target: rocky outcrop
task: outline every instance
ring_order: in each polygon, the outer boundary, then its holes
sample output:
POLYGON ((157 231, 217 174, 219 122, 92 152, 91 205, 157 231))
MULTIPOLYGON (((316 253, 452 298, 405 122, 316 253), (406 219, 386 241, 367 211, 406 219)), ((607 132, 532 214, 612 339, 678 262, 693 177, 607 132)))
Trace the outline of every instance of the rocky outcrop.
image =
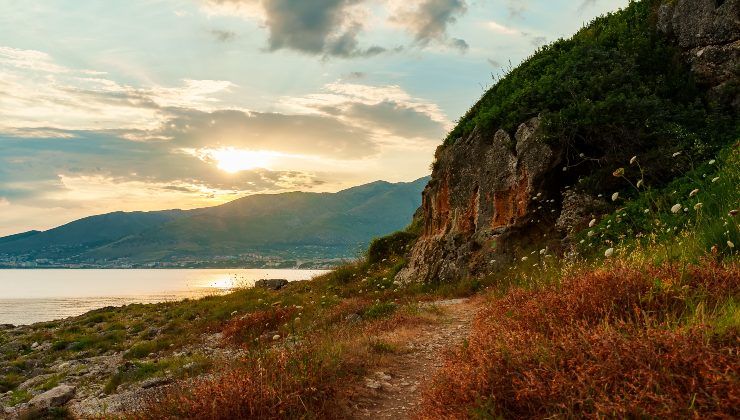
MULTIPOLYGON (((442 146, 437 151, 431 180, 424 191, 422 207, 416 217, 423 220, 423 232, 408 255, 408 265, 397 274, 396 281, 446 282, 468 277, 478 277, 492 272, 516 259, 529 258, 532 251, 544 249, 562 253, 569 245, 569 234, 583 227, 609 209, 609 202, 576 191, 568 186, 577 181, 563 164, 566 159, 564 151, 544 143, 538 133, 540 118, 534 118, 520 125, 513 136, 505 131, 486 131, 478 127, 469 135, 442 146)), ((706 87, 710 99, 738 105, 738 70, 740 63, 740 0, 672 0, 664 2, 657 10, 656 22, 658 30, 673 40, 683 52, 699 83, 706 87)))
POLYGON ((729 99, 737 107, 740 103, 737 86, 728 86, 731 82, 736 85, 740 71, 740 0, 678 0, 664 3, 658 11, 658 30, 675 39, 679 47, 683 49, 685 56, 698 80, 707 85, 717 94, 731 95, 729 99), (722 92, 731 88, 732 92, 722 92))
POLYGON ((548 196, 548 184, 553 180, 546 177, 560 161, 560 153, 541 141, 538 135, 540 118, 533 118, 519 126, 514 136, 500 129, 490 136, 476 129, 468 137, 459 139, 451 146, 438 149, 431 181, 423 192, 421 213, 424 223, 423 233, 411 251, 408 265, 395 278, 402 282, 415 281, 448 281, 467 276, 490 272, 499 265, 514 258, 518 248, 525 246, 530 238, 540 240, 544 232, 537 228, 547 218, 552 225, 556 214, 550 212, 556 200, 548 196))
POLYGON ((563 195, 561 212, 555 224, 556 229, 566 236, 572 232, 580 230, 588 226, 589 222, 601 214, 605 213, 609 208, 605 200, 599 198, 595 198, 587 194, 581 193, 573 189, 567 189, 563 195))
POLYGON ((288 280, 284 279, 260 279, 255 282, 255 287, 267 289, 272 290, 278 290, 282 288, 288 284, 288 280))
POLYGON ((28 404, 31 408, 44 410, 62 406, 73 398, 76 390, 74 386, 66 385, 60 385, 32 398, 28 404))

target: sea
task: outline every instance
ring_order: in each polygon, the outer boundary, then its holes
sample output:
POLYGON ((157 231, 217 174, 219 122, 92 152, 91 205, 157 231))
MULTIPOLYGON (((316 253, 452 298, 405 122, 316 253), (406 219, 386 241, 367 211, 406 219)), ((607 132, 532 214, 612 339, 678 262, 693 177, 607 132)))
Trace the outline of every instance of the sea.
POLYGON ((270 269, 0 269, 0 324, 22 325, 54 320, 80 315, 91 310, 109 306, 121 306, 134 303, 152 303, 181 300, 187 298, 193 299, 207 296, 224 294, 239 288, 253 286, 256 280, 267 278, 278 278, 293 281, 309 279, 327 272, 324 270, 270 269))

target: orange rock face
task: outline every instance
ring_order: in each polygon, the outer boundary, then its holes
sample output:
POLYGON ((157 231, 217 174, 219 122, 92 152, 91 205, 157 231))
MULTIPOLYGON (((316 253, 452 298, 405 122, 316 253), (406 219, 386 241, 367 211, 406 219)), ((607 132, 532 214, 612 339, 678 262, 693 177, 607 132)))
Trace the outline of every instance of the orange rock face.
POLYGON ((422 209, 424 224, 422 236, 411 251, 409 263, 396 277, 402 281, 444 281, 475 275, 479 271, 490 270, 489 262, 498 259, 494 254, 507 251, 509 231, 520 232, 530 218, 529 209, 532 197, 543 181, 543 175, 552 169, 558 159, 549 147, 536 138, 540 120, 536 118, 521 124, 513 140, 507 133, 500 130, 492 136, 486 136, 476 131, 448 147, 439 149, 431 180, 423 194, 422 209))
POLYGON ((494 192, 494 215, 492 221, 491 228, 497 228, 507 226, 514 225, 518 219, 526 215, 527 205, 530 199, 529 194, 530 190, 526 171, 524 171, 518 182, 510 188, 503 191, 494 192))

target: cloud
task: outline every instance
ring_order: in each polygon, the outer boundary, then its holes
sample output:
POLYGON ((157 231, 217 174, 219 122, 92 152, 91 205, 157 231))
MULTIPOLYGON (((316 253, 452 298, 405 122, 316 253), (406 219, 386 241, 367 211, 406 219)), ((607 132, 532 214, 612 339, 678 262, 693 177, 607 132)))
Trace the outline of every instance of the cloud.
POLYGON ((360 127, 373 127, 369 137, 380 143, 389 141, 406 142, 412 139, 429 142, 436 142, 451 126, 450 121, 437 105, 411 96, 397 85, 375 86, 346 82, 336 82, 324 85, 324 92, 297 98, 285 98, 282 103, 287 108, 300 113, 309 113, 333 117, 351 126, 360 127))
POLYGON ((399 4, 392 20, 405 28, 413 37, 416 44, 423 47, 433 42, 444 44, 462 51, 468 50, 468 43, 462 39, 450 38, 447 32, 448 26, 453 24, 468 10, 465 0, 423 0, 409 7, 407 3, 399 4))
POLYGON ((516 29, 509 27, 494 21, 490 21, 486 23, 486 27, 496 33, 506 35, 518 35, 522 33, 516 29))
POLYGON ((227 93, 236 87, 232 82, 216 80, 182 80, 179 86, 166 86, 136 87, 119 83, 106 78, 98 72, 76 70, 58 65, 48 54, 37 51, 12 49, 0 46, 0 116, 0 133, 44 131, 51 136, 56 131, 62 134, 69 130, 100 130, 114 127, 120 129, 153 129, 161 125, 167 118, 166 108, 187 108, 207 111, 217 108, 220 102, 218 96, 227 93))
POLYGON ((373 56, 385 52, 385 48, 378 46, 361 47, 358 38, 362 31, 366 13, 360 6, 363 0, 317 0, 313 1, 297 0, 274 0, 270 1, 248 0, 205 0, 205 8, 211 13, 238 15, 251 19, 257 19, 263 22, 269 32, 267 50, 274 51, 285 49, 297 51, 305 54, 344 58, 373 56))
POLYGON ((578 9, 581 12, 590 7, 594 6, 599 0, 582 0, 582 1, 578 9))
POLYGON ((364 72, 356 71, 354 71, 347 74, 342 78, 350 80, 356 80, 363 79, 368 75, 364 72))
POLYGON ((376 86, 358 83, 363 74, 356 74, 353 83, 339 81, 327 84, 320 92, 299 97, 286 97, 275 103, 275 113, 224 106, 219 96, 235 92, 239 87, 225 80, 183 80, 175 86, 152 85, 145 88, 117 83, 96 73, 83 72, 58 65, 51 56, 38 52, 16 51, 14 58, 0 58, 0 145, 0 196, 17 206, 71 209, 89 214, 97 209, 134 209, 137 202, 162 208, 166 203, 187 202, 186 206, 214 204, 238 194, 321 188, 344 185, 364 167, 370 167, 398 150, 432 150, 450 123, 437 105, 416 97, 395 85, 376 86), (249 160, 269 155, 270 165, 262 165, 249 160), (33 60, 43 62, 42 70, 28 69, 33 60))
POLYGON ((519 19, 523 18, 525 13, 528 9, 528 0, 506 0, 506 7, 508 11, 510 17, 515 18, 519 18, 519 19))
POLYGON ((213 29, 208 32, 218 41, 221 42, 228 42, 233 41, 236 37, 236 33, 233 31, 225 30, 213 29))

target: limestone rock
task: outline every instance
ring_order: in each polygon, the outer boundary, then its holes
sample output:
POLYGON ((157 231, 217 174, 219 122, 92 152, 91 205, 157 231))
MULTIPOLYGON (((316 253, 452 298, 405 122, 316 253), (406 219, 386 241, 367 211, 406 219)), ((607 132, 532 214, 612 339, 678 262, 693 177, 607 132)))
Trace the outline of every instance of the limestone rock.
POLYGON ((580 193, 574 190, 568 190, 563 195, 562 209, 555 225, 557 229, 566 234, 574 230, 579 230, 587 226, 589 221, 596 216, 608 210, 608 205, 604 200, 592 197, 592 196, 580 193))
POLYGON ((715 97, 729 96, 728 100, 736 105, 740 105, 737 89, 730 93, 723 92, 724 87, 737 80, 740 66, 740 0, 677 0, 662 5, 658 12, 658 30, 675 39, 685 56, 698 80, 709 87, 715 97))
POLYGON ((288 284, 288 280, 284 279, 262 279, 255 282, 255 287, 273 290, 278 290, 282 288, 288 284))
POLYGON ((146 389, 153 388, 165 385, 170 383, 174 380, 170 377, 152 377, 154 378, 149 378, 141 382, 140 386, 142 389, 146 389))
POLYGON ((74 397, 76 388, 74 386, 66 385, 60 385, 52 389, 34 397, 29 401, 28 405, 33 408, 38 409, 46 409, 63 406, 65 404, 74 397))
POLYGON ((540 119, 536 117, 521 124, 513 137, 503 130, 487 135, 476 128, 468 137, 459 139, 452 145, 438 149, 431 181, 423 192, 421 209, 424 225, 422 236, 412 249, 408 265, 397 275, 396 280, 402 283, 413 281, 447 281, 491 271, 490 260, 505 261, 512 258, 512 250, 506 247, 514 242, 510 237, 517 236, 519 244, 530 232, 522 227, 529 225, 531 212, 530 203, 535 192, 544 190, 548 180, 546 176, 560 161, 560 153, 541 141, 538 134, 540 119))
POLYGON ((37 387, 57 375, 54 374, 44 374, 42 375, 35 376, 21 383, 18 387, 19 390, 28 390, 37 387))

